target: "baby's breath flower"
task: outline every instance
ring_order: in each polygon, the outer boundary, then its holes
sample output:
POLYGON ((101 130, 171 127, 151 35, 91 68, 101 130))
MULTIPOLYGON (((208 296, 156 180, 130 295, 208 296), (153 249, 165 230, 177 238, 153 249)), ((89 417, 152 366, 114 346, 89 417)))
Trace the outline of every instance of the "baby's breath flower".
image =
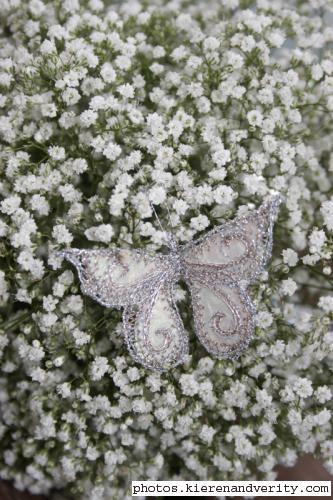
POLYGON ((324 296, 320 297, 318 304, 318 306, 326 312, 328 313, 332 313, 333 311, 333 295, 331 296, 324 296))
POLYGON ((73 238, 69 231, 68 230, 65 225, 61 224, 60 224, 53 227, 52 235, 55 239, 57 243, 69 245, 72 242, 73 238))
POLYGON ((90 367, 90 371, 91 379, 95 381, 100 379, 108 372, 109 368, 108 361, 106 357, 101 356, 97 356, 93 362, 90 367))
POLYGON ((289 278, 287 279, 282 281, 281 289, 281 293, 284 295, 292 296, 296 291, 297 289, 297 285, 295 281, 293 279, 289 278))
POLYGON ((292 267, 296 266, 296 265, 298 261, 298 256, 296 252, 293 249, 289 248, 282 251, 283 259, 284 263, 292 267))

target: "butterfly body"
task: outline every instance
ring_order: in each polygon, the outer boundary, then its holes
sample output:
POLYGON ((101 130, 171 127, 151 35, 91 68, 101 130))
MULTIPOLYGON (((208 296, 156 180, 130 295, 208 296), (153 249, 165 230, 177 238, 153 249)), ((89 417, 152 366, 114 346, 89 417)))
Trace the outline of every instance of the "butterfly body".
POLYGON ((188 353, 188 338, 175 303, 175 286, 182 279, 190 290, 196 335, 209 353, 220 359, 238 357, 248 344, 255 326, 255 309, 246 288, 249 283, 253 282, 264 267, 271 254, 273 226, 280 200, 275 196, 262 205, 259 209, 218 226, 199 239, 184 245, 178 245, 172 234, 167 236, 169 252, 165 254, 150 254, 142 250, 110 249, 88 250, 71 249, 60 251, 60 255, 75 265, 78 271, 83 292, 107 307, 123 308, 124 335, 129 350, 133 358, 148 368, 162 371, 182 363, 188 353))

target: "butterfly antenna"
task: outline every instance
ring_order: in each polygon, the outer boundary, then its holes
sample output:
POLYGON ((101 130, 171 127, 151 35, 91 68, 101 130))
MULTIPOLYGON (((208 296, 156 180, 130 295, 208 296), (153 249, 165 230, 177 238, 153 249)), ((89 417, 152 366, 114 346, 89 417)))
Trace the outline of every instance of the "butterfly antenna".
POLYGON ((178 246, 176 245, 174 237, 172 233, 172 226, 171 215, 168 204, 167 202, 166 205, 169 221, 170 227, 170 231, 166 231, 162 224, 153 204, 149 198, 148 192, 147 194, 146 192, 148 200, 156 219, 161 229, 164 234, 170 248, 175 248, 178 246))
POLYGON ((168 215, 169 223, 169 227, 171 234, 172 232, 172 225, 171 212, 170 212, 168 200, 166 200, 166 206, 168 215))
POLYGON ((154 206, 150 200, 149 199, 149 203, 157 220, 158 223, 163 233, 167 234, 166 230, 165 230, 157 213, 154 207, 154 206))

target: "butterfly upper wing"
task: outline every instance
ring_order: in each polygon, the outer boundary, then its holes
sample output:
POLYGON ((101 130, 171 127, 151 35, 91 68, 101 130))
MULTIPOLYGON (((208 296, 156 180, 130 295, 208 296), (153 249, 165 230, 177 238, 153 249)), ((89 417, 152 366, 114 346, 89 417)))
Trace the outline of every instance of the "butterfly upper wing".
POLYGON ((185 265, 193 270, 201 268, 215 270, 219 278, 227 282, 253 281, 263 269, 271 254, 273 225, 276 217, 280 201, 279 197, 272 197, 259 208, 244 216, 240 216, 217 227, 198 240, 190 243, 183 248, 182 254, 185 265))
POLYGON ((114 249, 86 250, 71 249, 58 252, 77 268, 83 292, 105 306, 110 307, 124 307, 123 316, 124 336, 130 352, 134 359, 147 367, 161 371, 181 363, 188 350, 188 339, 174 301, 172 288, 178 277, 178 272, 171 257, 165 255, 157 254, 153 256, 136 250, 114 249))
POLYGON ((271 254, 273 226, 279 203, 279 198, 274 198, 263 204, 258 210, 228 222, 211 231, 201 239, 184 247, 182 255, 185 268, 185 277, 191 293, 195 326, 198 337, 201 342, 210 353, 219 358, 236 358, 247 346, 254 330, 255 324, 255 309, 248 294, 239 282, 251 282, 262 270, 271 254))
POLYGON ((138 250, 118 249, 103 249, 93 250, 70 249, 57 252, 74 265, 78 272, 83 293, 90 296, 104 306, 118 308, 135 303, 139 303, 147 299, 162 276, 172 271, 169 260, 165 255, 157 254, 153 256, 147 253, 138 250))
POLYGON ((129 351, 134 359, 142 364, 146 367, 156 370, 163 371, 177 365, 183 361, 188 352, 188 337, 185 331, 175 303, 173 297, 173 286, 168 279, 164 280, 162 279, 148 300, 139 307, 135 305, 125 308, 123 317, 124 323, 124 331, 129 351))

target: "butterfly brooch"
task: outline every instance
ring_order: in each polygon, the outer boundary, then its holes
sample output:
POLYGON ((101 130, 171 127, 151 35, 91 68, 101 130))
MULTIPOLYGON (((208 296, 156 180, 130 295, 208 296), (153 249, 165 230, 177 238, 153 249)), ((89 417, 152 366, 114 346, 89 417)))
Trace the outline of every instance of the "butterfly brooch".
POLYGON ((152 254, 138 249, 67 249, 56 253, 76 266, 83 292, 104 306, 112 308, 123 308, 123 332, 130 353, 135 360, 150 369, 163 371, 182 363, 188 352, 188 337, 176 306, 174 288, 179 280, 184 280, 190 292, 195 330, 198 338, 208 352, 219 359, 229 358, 234 360, 247 347, 255 327, 255 309, 246 288, 263 270, 271 256, 273 227, 281 200, 277 195, 267 200, 257 209, 217 226, 202 237, 183 245, 178 245, 172 236, 168 234, 169 252, 152 254))

